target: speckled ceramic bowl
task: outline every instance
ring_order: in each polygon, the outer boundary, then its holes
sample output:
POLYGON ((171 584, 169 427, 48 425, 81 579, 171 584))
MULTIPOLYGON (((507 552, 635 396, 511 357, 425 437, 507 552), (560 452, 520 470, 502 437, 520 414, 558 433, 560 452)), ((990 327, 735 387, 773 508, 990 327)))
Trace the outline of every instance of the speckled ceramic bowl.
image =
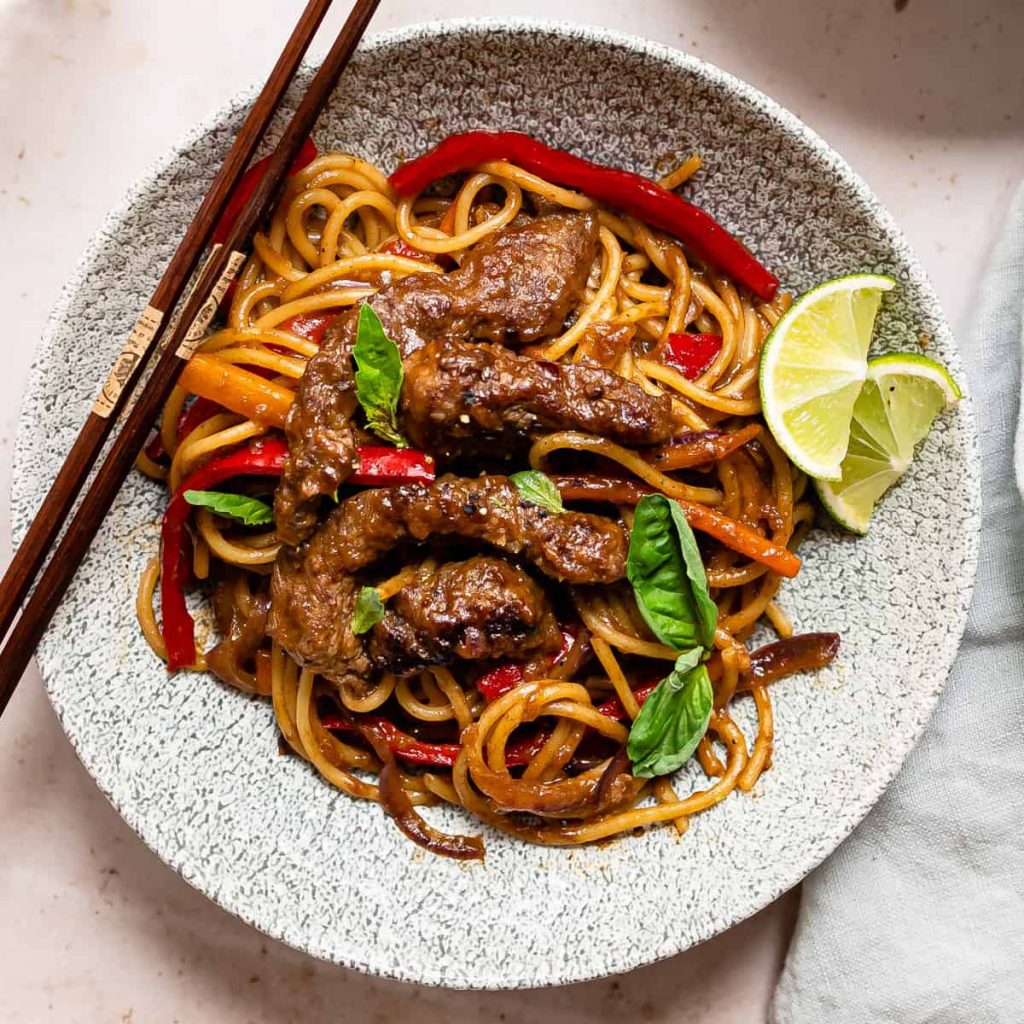
MULTIPOLYGON (((859 541, 825 527, 807 543, 805 569, 783 592, 783 603, 801 630, 839 630, 842 654, 832 670, 782 683, 775 691, 778 740, 773 768, 750 796, 736 795, 695 820, 685 838, 664 827, 608 845, 574 849, 538 848, 489 833, 484 864, 454 863, 425 854, 403 838, 377 807, 341 796, 294 758, 279 757, 271 708, 197 675, 168 678, 139 635, 132 610, 136 576, 156 547, 163 492, 137 476, 127 484, 38 653, 54 708, 85 765, 128 824, 192 885, 254 926, 318 957, 394 978, 453 987, 526 987, 578 981, 628 969, 679 952, 747 917, 790 888, 837 846, 876 801, 921 731, 947 676, 963 626, 974 572, 979 506, 974 430, 967 402, 934 429, 905 482, 882 502, 869 537, 859 541)), ((369 39, 353 63, 318 127, 320 145, 349 149, 389 167, 456 130, 479 126, 519 128, 603 161, 648 172, 672 157, 699 150, 706 162, 692 193, 798 291, 828 277, 861 269, 893 274, 900 284, 881 312, 875 350, 914 349, 922 332, 959 377, 958 352, 925 275, 889 215, 839 157, 791 114, 723 72, 675 50, 593 29, 519 22, 426 25, 369 39)), ((89 246, 51 319, 25 399, 17 451, 13 520, 20 535, 235 131, 252 92, 232 100, 140 181, 89 246)), ((440 807, 427 813, 446 826, 465 826, 457 812, 440 807)))

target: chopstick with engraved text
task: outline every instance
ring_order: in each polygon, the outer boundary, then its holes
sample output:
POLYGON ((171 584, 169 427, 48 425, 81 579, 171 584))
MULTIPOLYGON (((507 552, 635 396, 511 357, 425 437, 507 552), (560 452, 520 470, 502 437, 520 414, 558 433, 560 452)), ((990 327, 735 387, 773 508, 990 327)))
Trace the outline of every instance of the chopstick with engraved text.
MULTIPOLYGON (((21 613, 0 654, 0 710, 1 714, 141 449, 185 362, 194 350, 221 297, 244 260, 243 251, 254 228, 270 210, 293 161, 358 44, 380 0, 358 0, 290 120, 253 193, 222 246, 213 249, 147 383, 124 418, 118 434, 21 613)), ((183 241, 196 249, 180 282, 171 281, 163 299, 167 308, 152 304, 162 316, 151 341, 131 342, 119 359, 125 368, 114 370, 82 433, 93 440, 82 442, 70 468, 66 462, 0 585, 0 637, 6 629, 33 581, 100 450, 118 410, 126 404, 131 384, 137 383, 147 355, 160 345, 162 324, 169 318, 171 289, 180 296, 231 190, 226 185, 211 203, 209 195, 183 241)), ((248 161, 330 1, 311 0, 243 129, 256 117, 253 136, 236 155, 237 142, 224 166, 231 172, 225 181, 234 182, 248 161)), ((214 186, 222 185, 223 167, 214 186)), ((140 331, 145 339, 149 329, 144 324, 140 331)))

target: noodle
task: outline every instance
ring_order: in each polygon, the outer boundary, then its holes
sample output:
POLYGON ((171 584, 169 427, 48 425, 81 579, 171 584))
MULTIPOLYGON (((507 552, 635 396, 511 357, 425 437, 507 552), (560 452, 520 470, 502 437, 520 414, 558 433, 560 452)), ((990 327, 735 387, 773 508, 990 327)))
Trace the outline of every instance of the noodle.
MULTIPOLYGON (((633 779, 623 747, 641 706, 637 688, 664 675, 677 653, 654 639, 627 586, 571 588, 565 603, 579 616, 576 637, 563 660, 536 670, 489 703, 475 684, 480 668, 435 666, 405 679, 380 671, 359 694, 321 679, 261 633, 235 674, 270 697, 285 745, 335 787, 356 798, 381 802, 405 831, 434 849, 438 834, 414 815, 411 806, 444 801, 513 836, 548 845, 591 842, 664 822, 684 834, 692 817, 738 790, 750 791, 770 765, 775 725, 768 687, 755 681, 745 640, 762 619, 786 639, 794 628, 778 602, 780 575, 713 536, 702 535, 702 552, 719 617, 710 667, 714 681, 714 711, 695 760, 711 783, 682 797, 669 779, 633 779), (750 694, 759 721, 751 747, 729 713, 734 702, 750 694), (411 756, 418 748, 455 751, 447 765, 411 756), (619 718, 603 702, 616 698, 619 718)), ((651 395, 669 394, 680 429, 738 431, 760 413, 757 375, 761 344, 790 301, 785 295, 765 305, 699 262, 677 241, 507 162, 489 162, 463 178, 453 196, 396 196, 381 171, 356 157, 330 152, 292 176, 266 231, 256 234, 224 327, 203 342, 202 357, 258 373, 284 409, 318 344, 297 327, 295 317, 337 314, 392 281, 412 274, 443 274, 477 244, 540 202, 575 210, 598 209, 600 246, 583 295, 562 333, 533 350, 540 359, 581 362, 601 360, 651 395), (722 345, 700 373, 685 374, 660 356, 670 337, 687 332, 716 333, 722 345), (616 349, 598 346, 592 331, 606 324, 616 349)), ((614 464, 621 475, 596 492, 630 524, 632 513, 620 496, 631 486, 716 510, 781 548, 795 546, 810 525, 814 510, 802 497, 807 483, 768 435, 753 428, 717 459, 696 465, 679 458, 659 470, 643 453, 594 435, 562 430, 539 438, 529 452, 529 466, 614 464)), ((190 411, 190 395, 179 386, 167 402, 158 432, 162 453, 140 456, 140 469, 175 491, 187 476, 212 457, 274 430, 257 421, 258 396, 232 410, 211 404, 203 418, 190 411)), ((280 547, 272 528, 243 528, 203 507, 194 517, 195 573, 220 588, 231 573, 244 573, 245 587, 227 590, 223 602, 239 615, 253 615, 280 547)), ((143 634, 157 657, 168 658, 153 602, 160 562, 152 558, 140 580, 136 609, 143 634)), ((435 571, 436 561, 421 556, 375 585, 384 603, 435 571)), ((679 187, 701 168, 700 158, 692 155, 660 181, 668 190, 679 187)))

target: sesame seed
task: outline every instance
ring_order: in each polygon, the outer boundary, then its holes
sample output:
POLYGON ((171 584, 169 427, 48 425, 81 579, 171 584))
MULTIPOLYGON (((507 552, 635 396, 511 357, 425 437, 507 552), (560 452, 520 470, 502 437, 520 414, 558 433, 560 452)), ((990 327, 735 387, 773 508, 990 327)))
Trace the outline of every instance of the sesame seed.
POLYGON ((467 413, 462 413, 458 418, 460 423, 466 424, 470 424, 470 417, 467 413))
POLYGON ((488 511, 487 507, 483 506, 481 506, 479 510, 479 511, 481 515, 485 515, 489 512, 488 511))

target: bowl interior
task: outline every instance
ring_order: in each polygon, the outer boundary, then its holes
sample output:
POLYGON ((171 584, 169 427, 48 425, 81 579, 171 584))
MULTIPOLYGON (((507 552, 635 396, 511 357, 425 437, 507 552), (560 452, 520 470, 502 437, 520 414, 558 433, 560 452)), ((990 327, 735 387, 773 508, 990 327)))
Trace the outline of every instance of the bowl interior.
MULTIPOLYGON (((520 987, 577 981, 631 968, 687 948, 748 916, 797 882, 842 840, 876 800, 918 735, 946 678, 963 627, 973 574, 978 524, 978 491, 973 425, 967 408, 938 422, 905 482, 883 501, 869 537, 855 541, 826 526, 808 540, 801 577, 784 587, 781 600, 800 630, 839 630, 842 654, 832 669, 777 686, 775 763, 751 796, 735 795, 694 821, 684 838, 665 828, 600 846, 570 849, 532 847, 489 832, 485 864, 464 865, 426 855, 403 838, 378 809, 334 792, 294 758, 279 757, 271 708, 200 676, 167 677, 140 637, 132 611, 137 576, 157 549, 163 492, 139 476, 129 480, 40 650, 39 660, 55 709, 85 765, 127 821, 155 851, 201 891, 265 932, 323 958, 395 978, 460 987, 520 987)), ((508 22, 425 26, 373 38, 353 62, 319 123, 318 144, 357 152, 388 169, 451 132, 476 127, 515 127, 598 160, 651 173, 694 151, 706 159, 690 195, 748 243, 794 292, 834 275, 861 270, 890 273, 900 282, 880 315, 875 351, 917 348, 922 333, 956 376, 960 369, 955 345, 919 266, 890 218, 839 158, 793 117, 727 75, 677 51, 588 29, 508 22)), ((236 131, 251 92, 226 105, 140 182, 92 242, 49 324, 23 407, 14 491, 15 532, 21 536, 123 341, 236 131)), ((458 812, 439 807, 426 813, 445 826, 478 829, 458 812)), ((683 791, 700 783, 685 769, 677 781, 683 791)))

